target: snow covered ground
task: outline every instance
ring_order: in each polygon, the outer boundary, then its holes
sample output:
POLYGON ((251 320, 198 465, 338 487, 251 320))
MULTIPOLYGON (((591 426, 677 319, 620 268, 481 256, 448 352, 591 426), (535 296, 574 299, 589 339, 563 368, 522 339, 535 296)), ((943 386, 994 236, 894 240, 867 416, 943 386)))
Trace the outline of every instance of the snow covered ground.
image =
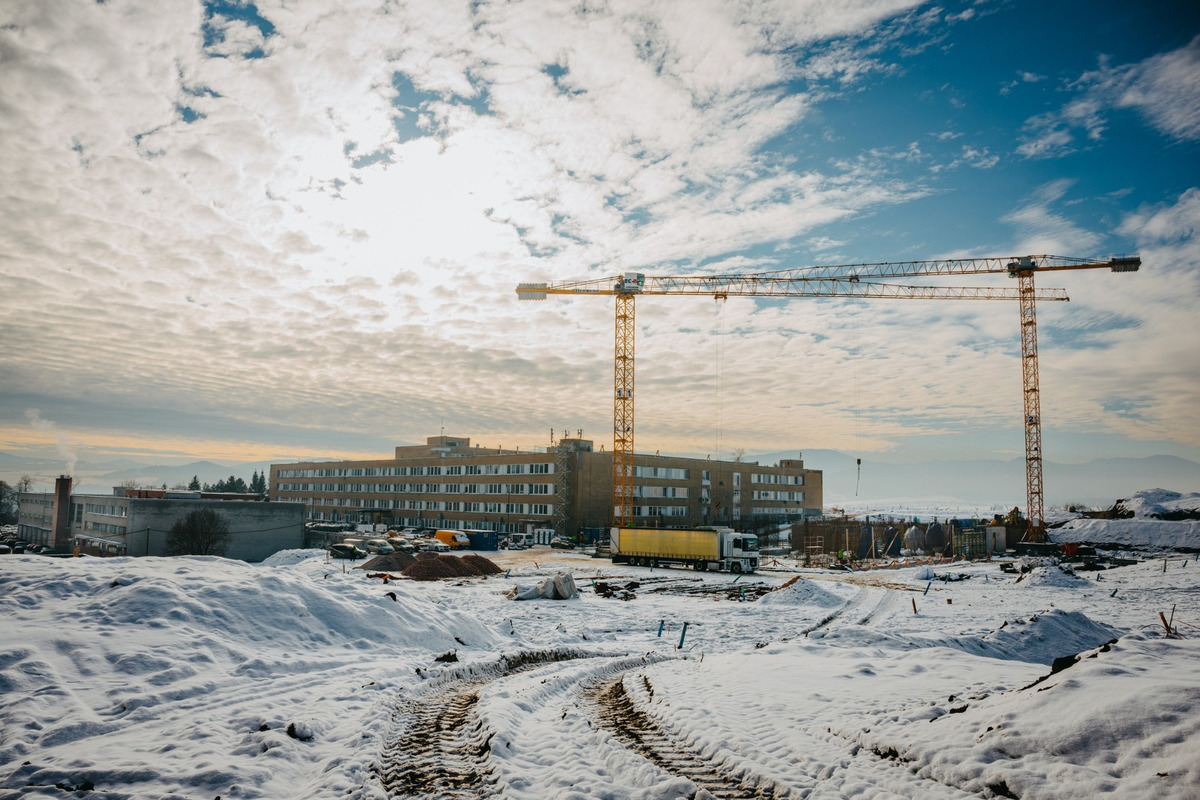
MULTIPOLYGON (((847 797, 1196 798, 1200 788, 1200 565, 1193 554, 1176 554, 1074 577, 1049 564, 1019 576, 990 563, 924 566, 856 573, 821 573, 781 559, 759 575, 741 577, 617 566, 575 552, 542 550, 487 555, 510 572, 486 578, 385 582, 315 551, 288 551, 259 566, 214 558, 64 559, 28 556, 0 557, 0 798, 250 798, 427 796, 536 798, 847 797), (559 572, 572 574, 579 599, 514 601, 507 594, 559 572), (1168 636, 1158 612, 1173 620, 1182 637, 1168 636)), ((1159 543, 1162 521, 1143 517, 1097 524, 1132 526, 1129 536, 1159 543)))

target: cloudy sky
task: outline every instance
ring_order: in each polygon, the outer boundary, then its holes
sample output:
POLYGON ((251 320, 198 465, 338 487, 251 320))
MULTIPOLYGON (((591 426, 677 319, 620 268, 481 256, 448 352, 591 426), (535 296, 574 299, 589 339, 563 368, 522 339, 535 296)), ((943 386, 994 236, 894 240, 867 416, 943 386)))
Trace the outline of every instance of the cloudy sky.
MULTIPOLYGON (((1039 287, 1065 287, 1072 301, 1039 306, 1043 434, 1049 461, 1166 453, 1200 460, 1200 10, 1192 2, 817 0, 589 0, 463 1, 18 0, 0 8, 0 452, 72 458, 280 460, 328 456, 375 457, 443 430, 488 445, 537 447, 567 428, 612 447, 613 300, 596 296, 517 302, 516 283, 596 278, 633 270, 655 275, 695 275, 846 263, 1048 253, 1084 257, 1140 252, 1141 272, 1078 271, 1041 276, 1039 287)), ((832 448, 884 460, 1023 454, 1018 309, 1010 302, 648 297, 638 301, 638 451, 699 454, 832 448)))

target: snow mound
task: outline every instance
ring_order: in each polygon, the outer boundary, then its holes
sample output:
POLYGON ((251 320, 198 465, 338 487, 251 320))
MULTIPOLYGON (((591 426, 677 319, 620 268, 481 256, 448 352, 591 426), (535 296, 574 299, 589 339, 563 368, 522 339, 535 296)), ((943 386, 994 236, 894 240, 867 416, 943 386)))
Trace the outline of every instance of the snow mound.
POLYGON ((981 655, 1037 663, 1050 664, 1057 658, 1082 652, 1118 638, 1119 632, 1110 626, 1097 622, 1080 612, 1067 612, 1056 608, 1043 613, 1007 620, 996 630, 982 638, 985 648, 974 651, 981 655))
POLYGON ((1075 574, 1068 566, 1038 566, 1023 575, 1012 585, 1027 588, 1051 587, 1058 588, 1076 588, 1082 585, 1087 585, 1086 581, 1075 574))
POLYGON ((309 559, 325 556, 325 551, 321 549, 290 549, 277 552, 260 562, 262 566, 273 567, 282 567, 291 566, 309 559))
POLYGON ((1050 539, 1057 543, 1073 542, 1090 545, 1104 549, 1159 552, 1200 552, 1200 521, 1194 520, 1180 521, 1168 521, 1152 519, 1121 519, 1111 520, 1089 519, 1077 519, 1049 532, 1050 539))
POLYGON ((769 605, 790 606, 808 606, 831 607, 843 605, 845 601, 841 598, 821 587, 814 582, 800 578, 796 578, 773 591, 769 592, 761 597, 758 602, 769 605))
POLYGON ((1200 493, 1193 492, 1185 494, 1163 489, 1154 489, 1137 492, 1129 499, 1118 501, 1117 505, 1137 519, 1193 519, 1200 518, 1200 493))

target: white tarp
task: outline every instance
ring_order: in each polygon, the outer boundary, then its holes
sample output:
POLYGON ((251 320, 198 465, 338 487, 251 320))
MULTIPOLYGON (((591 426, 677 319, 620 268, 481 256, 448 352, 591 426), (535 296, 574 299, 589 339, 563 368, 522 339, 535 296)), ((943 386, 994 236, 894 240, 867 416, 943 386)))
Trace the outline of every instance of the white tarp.
POLYGON ((578 598, 579 594, 571 573, 558 573, 551 577, 546 579, 539 584, 528 586, 517 585, 509 595, 512 599, 519 600, 546 599, 571 599, 578 598))

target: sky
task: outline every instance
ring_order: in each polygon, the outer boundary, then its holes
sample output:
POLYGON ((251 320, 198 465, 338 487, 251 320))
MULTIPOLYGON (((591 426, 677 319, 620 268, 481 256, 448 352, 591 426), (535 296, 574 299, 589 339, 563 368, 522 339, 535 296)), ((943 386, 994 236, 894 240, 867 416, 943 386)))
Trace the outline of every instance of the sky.
POLYGON ((321 550, 286 550, 256 564, 214 557, 64 559, 9 554, 0 573, 0 799, 59 800, 64 797, 338 797, 356 800, 434 796, 657 800, 697 796, 695 781, 713 791, 732 775, 784 798, 1120 797, 1135 800, 1191 800, 1200 790, 1195 742, 1200 734, 1200 638, 1199 522, 1152 520, 1147 511, 1195 508, 1200 495, 1135 497, 1132 520, 1076 520, 1051 533, 1059 540, 1122 543, 1128 566, 1069 574, 1047 560, 995 561, 932 563, 925 557, 877 570, 829 571, 783 557, 749 575, 616 565, 578 551, 533 550, 484 553, 502 572, 423 583, 406 579, 398 568, 327 559, 321 550), (556 580, 579 591, 574 599, 510 599, 556 580), (619 683, 629 706, 608 700, 619 683))
MULTIPOLYGON (((65 465, 127 456, 151 463, 381 457, 443 431, 489 446, 537 448, 568 431, 612 448, 613 300, 579 295, 519 303, 516 284, 620 275, 709 275, 821 265, 973 256, 1141 254, 1141 272, 1073 271, 1038 277, 1038 287, 1066 289, 1071 303, 1041 303, 1038 316, 1044 454, 1051 461, 1162 454, 1200 459, 1200 9, 1192 3, 1036 2, 579 2, 258 2, 24 0, 0 6, 0 452, 62 459, 65 465)), ((1012 302, 646 297, 637 302, 637 451, 727 458, 736 453, 831 448, 873 459, 1015 458, 1024 452, 1018 310, 1012 302)), ((946 285, 1011 285, 1009 278, 965 276, 946 285)))

